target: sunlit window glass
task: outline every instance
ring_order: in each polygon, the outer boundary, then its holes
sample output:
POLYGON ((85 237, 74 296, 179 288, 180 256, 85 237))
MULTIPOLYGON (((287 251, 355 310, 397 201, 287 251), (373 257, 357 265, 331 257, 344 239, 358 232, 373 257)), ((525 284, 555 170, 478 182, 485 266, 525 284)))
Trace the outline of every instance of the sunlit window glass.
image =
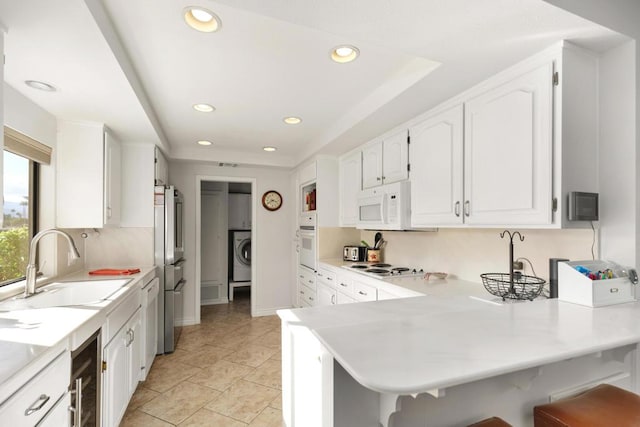
POLYGON ((28 247, 31 234, 30 207, 30 187, 31 173, 30 160, 4 150, 3 187, 3 214, 0 226, 0 285, 9 283, 24 277, 28 258, 28 247))

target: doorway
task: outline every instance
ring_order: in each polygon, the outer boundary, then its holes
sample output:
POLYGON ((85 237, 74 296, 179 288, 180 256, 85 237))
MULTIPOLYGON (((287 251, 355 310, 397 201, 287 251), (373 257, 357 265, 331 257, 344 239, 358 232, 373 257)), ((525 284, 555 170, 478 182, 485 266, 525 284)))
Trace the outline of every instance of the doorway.
POLYGON ((249 307, 252 317, 255 312, 255 297, 258 284, 255 263, 256 216, 255 179, 247 178, 212 176, 196 176, 196 276, 196 318, 199 323, 201 316, 201 306, 223 304, 229 304, 239 297, 244 301, 243 307, 249 307))

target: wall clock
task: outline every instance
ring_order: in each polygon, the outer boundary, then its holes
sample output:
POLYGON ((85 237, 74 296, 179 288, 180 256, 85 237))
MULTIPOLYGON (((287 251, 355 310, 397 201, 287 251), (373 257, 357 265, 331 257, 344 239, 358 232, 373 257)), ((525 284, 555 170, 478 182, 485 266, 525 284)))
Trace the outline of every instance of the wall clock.
POLYGON ((279 209, 282 205, 283 200, 281 194, 274 190, 271 190, 264 193, 262 197, 262 204, 264 208, 270 211, 275 211, 279 209))

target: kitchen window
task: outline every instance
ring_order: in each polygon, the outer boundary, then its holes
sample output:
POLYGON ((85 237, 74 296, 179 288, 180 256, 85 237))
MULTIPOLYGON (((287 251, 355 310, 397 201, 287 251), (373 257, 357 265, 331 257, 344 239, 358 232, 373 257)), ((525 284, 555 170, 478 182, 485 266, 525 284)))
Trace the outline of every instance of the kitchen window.
POLYGON ((23 134, 5 126, 4 131, 4 138, 5 148, 3 152, 3 184, 2 203, 3 213, 0 223, 0 287, 24 279, 28 258, 29 242, 37 231, 38 172, 40 164, 50 164, 51 148, 23 134))

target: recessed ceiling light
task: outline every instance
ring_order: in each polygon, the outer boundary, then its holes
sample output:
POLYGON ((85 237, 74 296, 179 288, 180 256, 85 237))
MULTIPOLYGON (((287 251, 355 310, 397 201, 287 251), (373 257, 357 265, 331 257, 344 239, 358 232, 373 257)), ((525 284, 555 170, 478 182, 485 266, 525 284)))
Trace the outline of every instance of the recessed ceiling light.
POLYGON ((213 112, 215 109, 212 105, 208 104, 194 104, 193 107, 196 111, 203 112, 213 112))
POLYGON ((267 146, 263 147, 263 150, 267 152, 273 152, 277 150, 277 148, 272 146, 267 146))
POLYGON ((286 117, 283 119, 284 123, 292 125, 298 124, 302 122, 302 119, 298 117, 290 116, 292 117, 286 117))
POLYGON ((196 143, 202 146, 208 146, 212 145, 212 142, 207 140, 200 140, 196 143))
POLYGON ((352 61, 356 59, 359 54, 359 50, 355 46, 347 45, 342 45, 334 48, 331 52, 331 59, 336 62, 341 63, 347 63, 352 61))
POLYGON ((221 27, 221 21, 219 17, 208 9, 197 6, 189 6, 183 10, 185 22, 192 28, 198 31, 205 32, 213 32, 218 31, 221 27))
POLYGON ((40 81, 30 80, 26 80, 25 84, 30 87, 36 89, 49 92, 54 92, 58 90, 53 86, 47 83, 40 81))

